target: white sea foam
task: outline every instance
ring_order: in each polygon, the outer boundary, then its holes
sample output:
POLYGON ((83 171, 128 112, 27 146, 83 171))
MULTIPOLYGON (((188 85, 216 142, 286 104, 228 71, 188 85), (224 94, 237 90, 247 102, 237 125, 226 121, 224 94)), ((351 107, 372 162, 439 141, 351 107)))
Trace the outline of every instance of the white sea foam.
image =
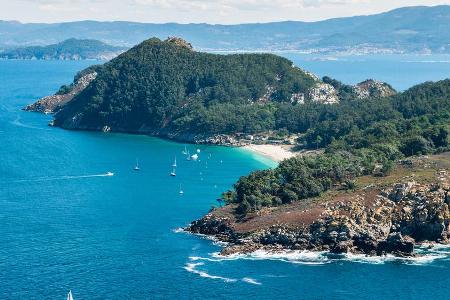
POLYGON ((236 279, 219 276, 208 274, 207 272, 203 271, 197 269, 198 266, 201 266, 205 264, 201 262, 198 263, 187 263, 184 268, 186 270, 189 272, 196 274, 202 277, 207 278, 219 280, 221 280, 225 282, 235 282, 238 280, 236 279))
MULTIPOLYGON (((228 283, 238 282, 240 280, 233 278, 225 277, 216 275, 212 275, 208 273, 205 271, 199 270, 198 267, 203 266, 206 264, 203 262, 195 262, 200 260, 214 262, 218 262, 222 260, 208 258, 198 257, 193 256, 195 257, 189 257, 192 262, 186 263, 185 267, 183 268, 189 272, 199 275, 200 277, 212 279, 217 280, 221 280, 228 283)), ((249 277, 243 277, 240 281, 253 285, 262 285, 262 283, 253 278, 249 277)))
POLYGON ((419 256, 415 257, 398 257, 393 255, 377 256, 371 256, 356 254, 345 254, 345 260, 362 263, 377 264, 383 264, 389 262, 398 262, 413 265, 423 265, 428 264, 438 259, 446 258, 446 255, 442 254, 435 254, 431 253, 429 254, 423 254, 419 256))
POLYGON ((188 233, 183 229, 185 228, 180 227, 178 228, 176 228, 172 230, 174 233, 188 233))
POLYGON ((291 263, 313 265, 320 265, 330 263, 331 259, 327 257, 326 252, 317 252, 302 250, 304 251, 294 250, 288 250, 280 252, 271 252, 262 250, 258 250, 252 253, 240 254, 235 254, 227 256, 223 256, 218 253, 213 253, 212 256, 217 259, 226 260, 247 259, 245 260, 275 260, 287 262, 291 263))
POLYGON ((262 285, 261 283, 252 278, 247 277, 243 277, 245 278, 242 278, 242 281, 250 284, 257 285, 262 285))
MULTIPOLYGON (((327 252, 299 251, 300 250, 288 250, 280 252, 271 252, 260 250, 246 254, 235 254, 227 256, 222 256, 218 252, 210 254, 214 259, 220 261, 243 259, 248 260, 274 260, 296 264, 313 265, 321 265, 336 262, 348 261, 349 262, 372 264, 382 264, 392 262, 398 262, 413 265, 423 265, 428 264, 440 259, 449 258, 450 251, 444 251, 446 250, 450 250, 450 246, 447 246, 435 251, 416 251, 420 256, 412 257, 398 257, 393 255, 375 256, 370 256, 362 254, 353 254, 351 253, 339 255, 331 254, 327 252)), ((211 260, 213 259, 199 258, 197 256, 196 260, 211 260)))

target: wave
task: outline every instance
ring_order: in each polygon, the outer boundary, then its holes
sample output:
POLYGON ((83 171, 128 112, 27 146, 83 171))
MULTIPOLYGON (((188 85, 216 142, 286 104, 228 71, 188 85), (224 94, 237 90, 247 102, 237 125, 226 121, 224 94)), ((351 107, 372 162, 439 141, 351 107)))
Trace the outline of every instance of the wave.
POLYGON ((73 176, 61 176, 49 177, 45 177, 30 179, 25 179, 11 181, 14 183, 33 182, 52 181, 61 180, 80 179, 86 178, 105 177, 110 177, 113 175, 110 173, 106 173, 102 174, 83 175, 73 176))
POLYGON ((177 233, 181 233, 190 235, 194 235, 203 239, 207 240, 212 241, 213 245, 219 246, 221 247, 225 247, 230 244, 229 243, 221 241, 215 237, 213 236, 198 233, 194 233, 184 230, 184 228, 180 227, 178 228, 172 229, 172 232, 177 233))
MULTIPOLYGON (((441 259, 450 258, 450 246, 439 246, 430 250, 422 247, 418 247, 417 252, 418 256, 414 257, 400 257, 392 255, 376 256, 370 256, 363 254, 354 254, 350 253, 338 255, 329 253, 325 251, 317 252, 302 250, 288 250, 280 252, 272 252, 261 250, 246 254, 235 254, 227 256, 223 256, 217 252, 212 254, 214 261, 221 261, 242 259, 247 260, 275 260, 294 264, 313 265, 321 265, 345 261, 356 263, 379 264, 398 262, 413 265, 425 265, 441 259)), ((211 260, 213 259, 200 258, 196 257, 195 260, 211 260)))
POLYGON ((245 277, 241 279, 243 280, 241 281, 251 284, 258 285, 262 285, 261 283, 252 278, 246 277, 245 277))
POLYGON ((438 259, 442 259, 447 256, 443 254, 435 254, 431 253, 429 254, 425 254, 415 257, 398 257, 393 255, 375 256, 369 256, 361 254, 345 254, 343 259, 348 261, 361 263, 376 264, 382 264, 387 263, 398 262, 411 265, 425 265, 433 262, 438 259))
POLYGON ((199 275, 200 277, 212 279, 217 280, 221 280, 225 282, 230 283, 241 281, 252 285, 262 285, 262 283, 253 278, 249 277, 244 277, 240 280, 238 279, 209 274, 205 271, 200 270, 196 267, 204 266, 206 264, 203 262, 196 262, 194 261, 203 260, 212 261, 216 262, 220 260, 198 257, 190 257, 190 260, 195 262, 190 262, 186 264, 183 268, 189 272, 195 274, 199 275))
POLYGON ((31 129, 46 130, 46 131, 51 130, 47 127, 39 127, 22 123, 20 120, 23 119, 19 116, 21 115, 17 115, 16 119, 10 122, 13 125, 20 127, 31 129))
POLYGON ((202 277, 212 279, 221 280, 225 282, 236 282, 237 280, 238 279, 229 278, 220 276, 212 275, 204 271, 198 270, 197 267, 200 266, 204 265, 205 264, 200 262, 198 263, 187 263, 184 268, 186 270, 189 272, 196 274, 202 277))
POLYGON ((253 252, 244 254, 234 254, 226 256, 222 256, 217 252, 212 254, 213 257, 219 260, 235 260, 239 259, 252 260, 274 260, 298 264, 315 265, 320 265, 330 263, 332 260, 328 257, 328 253, 324 251, 322 252, 316 252, 304 250, 289 250, 278 252, 271 252, 263 250, 258 250, 253 252))

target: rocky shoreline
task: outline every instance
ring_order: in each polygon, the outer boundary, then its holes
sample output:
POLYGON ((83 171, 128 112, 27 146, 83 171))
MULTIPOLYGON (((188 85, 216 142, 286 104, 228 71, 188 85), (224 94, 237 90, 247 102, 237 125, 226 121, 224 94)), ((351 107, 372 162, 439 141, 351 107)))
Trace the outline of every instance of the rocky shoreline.
POLYGON ((425 185, 412 182, 397 184, 388 189, 380 190, 369 190, 329 202, 303 207, 302 211, 292 210, 286 214, 279 214, 276 223, 266 227, 253 224, 250 229, 242 229, 253 222, 252 218, 241 220, 224 211, 230 211, 230 207, 220 208, 211 212, 202 218, 191 223, 185 230, 192 233, 210 236, 228 245, 221 251, 221 255, 242 254, 250 253, 258 250, 265 250, 269 252, 277 252, 289 250, 328 251, 335 254, 351 253, 378 256, 389 254, 401 257, 410 257, 416 255, 414 251, 415 245, 422 243, 431 243, 448 244, 450 235, 450 198, 448 185, 431 184, 425 185), (286 217, 289 213, 303 216, 293 222, 286 217))

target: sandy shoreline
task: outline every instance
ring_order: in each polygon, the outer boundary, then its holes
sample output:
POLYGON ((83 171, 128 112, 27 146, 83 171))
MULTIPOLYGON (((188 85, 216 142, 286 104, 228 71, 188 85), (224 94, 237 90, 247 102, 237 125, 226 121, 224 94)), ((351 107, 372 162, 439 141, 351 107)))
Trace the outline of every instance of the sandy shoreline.
POLYGON ((245 149, 266 157, 276 162, 281 162, 282 160, 290 158, 296 156, 296 154, 289 149, 288 146, 279 145, 263 144, 261 145, 252 144, 244 146, 243 145, 243 149, 245 149))

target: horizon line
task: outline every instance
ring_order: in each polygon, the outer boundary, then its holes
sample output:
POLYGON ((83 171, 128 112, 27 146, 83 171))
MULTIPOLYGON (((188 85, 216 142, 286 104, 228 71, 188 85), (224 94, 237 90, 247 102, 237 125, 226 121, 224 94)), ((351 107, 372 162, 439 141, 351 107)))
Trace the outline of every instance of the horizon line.
POLYGON ((354 18, 363 17, 375 16, 390 13, 395 11, 402 10, 422 8, 428 8, 449 7, 450 9, 450 4, 438 4, 436 5, 421 5, 405 6, 392 9, 381 12, 370 14, 351 15, 347 16, 335 17, 322 19, 313 21, 297 20, 293 20, 291 19, 275 21, 260 22, 238 23, 231 23, 227 24, 221 23, 195 22, 181 23, 183 22, 143 22, 128 20, 104 20, 86 19, 74 20, 58 22, 26 22, 18 20, 0 20, 0 22, 14 23, 18 23, 22 25, 46 25, 65 24, 86 22, 101 23, 128 23, 152 25, 199 25, 222 26, 256 25, 272 24, 283 23, 316 23, 328 21, 333 20, 354 18))

